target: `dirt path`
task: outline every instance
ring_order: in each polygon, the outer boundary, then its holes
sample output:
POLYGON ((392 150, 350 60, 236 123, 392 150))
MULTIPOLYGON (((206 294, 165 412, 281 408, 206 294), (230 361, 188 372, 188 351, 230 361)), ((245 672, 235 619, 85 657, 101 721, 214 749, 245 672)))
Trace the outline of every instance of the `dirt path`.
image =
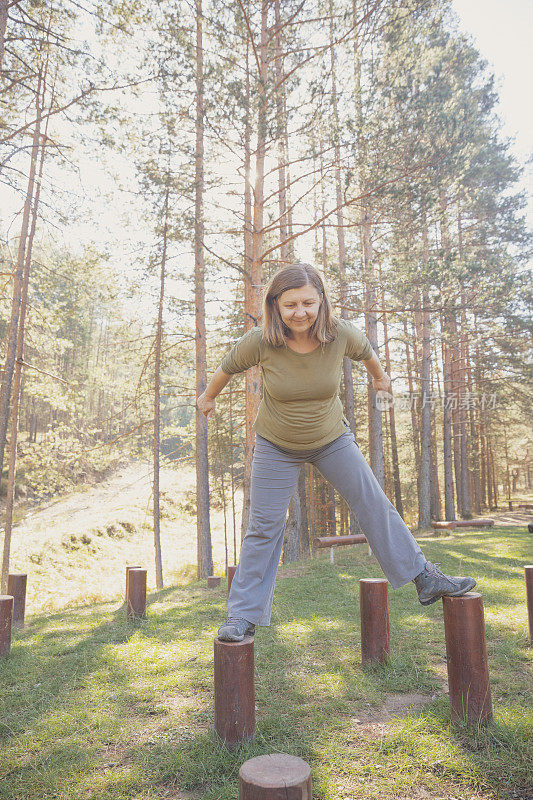
MULTIPOLYGON (((11 570, 28 572, 28 612, 64 607, 82 602, 120 597, 123 590, 123 573, 126 564, 138 563, 148 568, 148 586, 155 589, 154 556, 152 526, 151 468, 149 463, 131 462, 121 466, 115 473, 103 482, 29 510, 13 531, 11 570)), ((170 585, 180 571, 196 564, 196 522, 194 510, 195 471, 191 466, 176 470, 166 468, 161 470, 160 481, 161 511, 161 533, 165 584, 170 585)), ((223 574, 225 562, 224 541, 224 522, 222 510, 213 509, 211 517, 215 573, 223 574)), ((230 560, 233 564, 233 521, 230 513, 227 520, 230 560)), ((237 549, 239 544, 241 493, 236 493, 237 549)))
MULTIPOLYGON (((505 512, 495 512, 488 515, 495 520, 495 526, 503 526, 505 527, 521 525, 527 526, 529 522, 533 521, 533 512, 503 511, 505 512)), ((515 508, 518 504, 514 503, 515 508)))

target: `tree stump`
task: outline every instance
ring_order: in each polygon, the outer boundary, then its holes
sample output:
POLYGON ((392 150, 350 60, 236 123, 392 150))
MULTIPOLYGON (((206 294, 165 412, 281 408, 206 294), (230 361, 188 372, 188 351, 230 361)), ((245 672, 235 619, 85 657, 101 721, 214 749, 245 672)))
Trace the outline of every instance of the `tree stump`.
POLYGON ((139 617, 144 617, 146 614, 146 597, 147 575, 147 570, 142 568, 130 568, 127 575, 126 615, 129 620, 133 620, 139 617))
POLYGON ((243 764, 239 771, 239 800, 312 800, 311 771, 309 766, 303 759, 283 753, 277 753, 257 757, 250 759, 243 764))
POLYGON ((12 625, 20 628, 24 627, 27 580, 27 574, 19 573, 12 573, 8 575, 7 594, 14 597, 12 625))
POLYGON ((10 653, 12 625, 13 609, 14 598, 10 595, 0 595, 0 656, 5 656, 10 653))
POLYGON ((384 579, 360 579, 359 583, 360 599, 362 665, 379 662, 383 663, 387 661, 390 653, 390 644, 388 598, 388 581, 384 579))
POLYGON ((232 582, 237 569, 237 566, 228 566, 227 569, 227 592, 229 596, 232 582))
POLYGON ((246 636, 242 642, 230 642, 222 640, 217 637, 214 640, 214 696, 215 730, 228 749, 234 749, 242 742, 252 738, 255 730, 255 696, 254 673, 254 637, 246 636))
POLYGON ((126 601, 127 603, 127 600, 129 592, 129 571, 133 569, 141 569, 143 568, 139 565, 136 565, 132 566, 126 566, 126 589, 125 593, 126 601))
POLYGON ((448 679, 452 722, 465 720, 469 723, 484 725, 492 720, 492 708, 486 645, 482 594, 475 592, 469 592, 459 597, 443 597, 443 605, 447 660, 448 679))
POLYGON ((220 585, 221 577, 212 575, 207 577, 207 587, 210 588, 214 588, 220 585))

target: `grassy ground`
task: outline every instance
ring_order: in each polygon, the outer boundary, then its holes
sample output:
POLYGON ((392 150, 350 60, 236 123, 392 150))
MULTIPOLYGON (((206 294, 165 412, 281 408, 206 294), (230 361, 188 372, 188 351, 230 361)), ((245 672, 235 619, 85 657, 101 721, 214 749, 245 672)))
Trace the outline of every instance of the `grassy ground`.
POLYGON ((484 598, 488 653, 495 721, 485 730, 450 727, 441 603, 424 608, 417 603, 412 584, 390 593, 392 661, 382 668, 361 669, 357 579, 381 575, 379 568, 363 546, 339 550, 332 566, 327 555, 279 570, 271 628, 258 628, 255 644, 257 720, 254 742, 231 754, 214 741, 212 671, 213 636, 226 611, 225 588, 209 590, 189 576, 182 584, 151 595, 147 619, 134 624, 125 622, 121 599, 31 617, 25 630, 14 633, 11 655, 0 662, 0 737, 0 798, 22 800, 45 798, 99 800, 170 798, 217 800, 237 798, 239 765, 254 755, 280 751, 302 756, 312 765, 314 800, 342 800, 349 798, 531 798, 533 764, 531 690, 532 649, 528 647, 523 565, 532 562, 531 537, 524 529, 502 528, 423 541, 425 555, 453 574, 475 574, 484 598))
MULTIPOLYGON (((105 480, 95 485, 85 485, 33 507, 18 509, 19 521, 13 532, 10 571, 28 573, 27 609, 32 613, 53 612, 85 602, 102 602, 115 599, 124 582, 123 566, 127 563, 145 565, 148 569, 148 587, 155 587, 152 511, 152 466, 147 462, 129 461, 105 480)), ((166 467, 160 471, 161 540, 163 556, 165 583, 174 584, 176 575, 186 564, 196 564, 196 518, 194 504, 196 476, 194 466, 182 465, 177 469, 166 467)), ((225 563, 223 510, 212 505, 210 514, 213 554, 216 569, 222 574, 225 563)), ((231 506, 227 511, 228 556, 233 564, 233 529, 231 506)), ((240 490, 235 493, 236 509, 236 530, 240 532, 240 510, 242 506, 242 494, 240 490)))

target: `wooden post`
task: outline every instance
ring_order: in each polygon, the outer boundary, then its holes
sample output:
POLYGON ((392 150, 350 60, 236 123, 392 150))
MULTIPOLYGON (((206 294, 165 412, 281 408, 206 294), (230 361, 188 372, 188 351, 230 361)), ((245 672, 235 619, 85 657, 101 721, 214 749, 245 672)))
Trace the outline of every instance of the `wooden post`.
POLYGON ((229 596, 232 582, 236 571, 237 570, 237 566, 228 566, 227 569, 227 590, 229 596))
POLYGON ((533 565, 526 565, 524 568, 525 574, 526 590, 528 614, 529 626, 529 633, 530 643, 533 647, 533 565))
POLYGON ((492 720, 492 708, 487 655, 485 633, 482 594, 475 592, 470 592, 458 597, 443 596, 443 605, 447 660, 448 679, 452 721, 466 720, 469 724, 473 723, 484 725, 492 720))
POLYGON ((207 577, 207 587, 209 588, 213 588, 219 586, 221 578, 218 576, 211 575, 207 577))
POLYGON ((388 581, 384 579, 361 579, 359 583, 360 601, 362 666, 377 662, 386 663, 390 653, 389 616, 388 607, 388 581))
POLYGON ((26 597, 27 581, 27 574, 21 573, 10 573, 8 577, 7 594, 14 597, 12 625, 15 627, 24 627, 26 597))
POLYGON ((230 642, 222 640, 217 637, 214 640, 214 690, 215 730, 228 749, 234 749, 242 742, 252 738, 255 728, 254 646, 254 637, 246 635, 242 642, 230 642))
POLYGON ((146 596, 147 570, 142 568, 130 568, 128 572, 127 587, 128 593, 126 599, 126 615, 129 620, 133 620, 138 617, 144 617, 146 614, 146 596))
POLYGON ((239 800, 297 800, 312 800, 311 770, 308 764, 302 759, 291 755, 280 753, 275 753, 256 757, 248 760, 241 767, 239 771, 239 800))
POLYGON ((136 566, 126 566, 126 592, 125 590, 126 604, 129 593, 129 571, 133 569, 141 569, 143 568, 139 565, 134 565, 136 566))
POLYGON ((14 597, 10 595, 0 595, 0 657, 8 655, 10 651, 14 597))

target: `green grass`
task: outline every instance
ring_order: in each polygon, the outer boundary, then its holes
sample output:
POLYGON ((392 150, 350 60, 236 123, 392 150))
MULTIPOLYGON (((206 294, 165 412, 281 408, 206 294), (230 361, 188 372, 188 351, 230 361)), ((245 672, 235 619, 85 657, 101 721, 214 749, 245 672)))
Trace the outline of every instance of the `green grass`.
POLYGON ((494 720, 486 729, 450 726, 449 701, 444 691, 446 664, 441 603, 424 608, 418 605, 412 584, 389 593, 392 658, 386 666, 361 669, 358 578, 382 575, 364 545, 337 551, 335 565, 330 565, 327 553, 279 572, 271 628, 258 628, 255 644, 256 696, 256 735, 250 744, 231 754, 214 738, 212 670, 213 637, 227 610, 224 586, 211 591, 195 581, 151 595, 147 619, 134 624, 125 621, 120 600, 83 606, 29 619, 26 629, 14 633, 11 655, 0 662, 0 798, 8 800, 60 799, 109 800, 163 798, 229 800, 238 796, 238 769, 245 759, 275 750, 301 756, 312 765, 314 800, 343 800, 353 798, 532 798, 533 732, 531 664, 533 652, 528 643, 523 564, 532 562, 531 535, 513 527, 423 541, 424 553, 450 573, 476 575, 484 601, 494 720), (408 693, 426 696, 427 702, 403 716, 382 715, 386 698, 408 693))

